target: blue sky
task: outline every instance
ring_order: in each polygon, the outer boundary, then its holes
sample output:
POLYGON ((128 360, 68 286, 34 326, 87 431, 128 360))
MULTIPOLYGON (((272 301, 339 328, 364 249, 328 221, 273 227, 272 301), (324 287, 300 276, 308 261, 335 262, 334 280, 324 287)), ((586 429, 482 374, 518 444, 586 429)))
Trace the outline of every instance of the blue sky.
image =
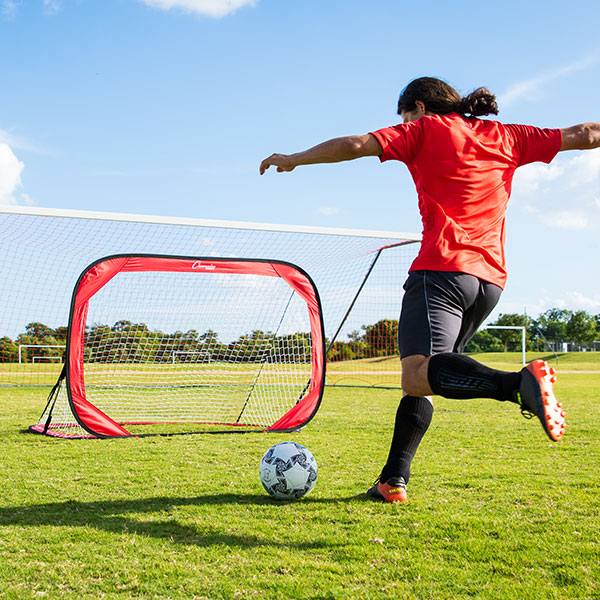
MULTIPOLYGON (((499 96, 500 120, 554 128, 600 119, 600 40, 594 29, 600 18, 600 3, 594 0, 564 2, 532 0, 482 4, 475 9, 435 0, 421 5, 381 0, 0 0, 0 203, 147 214, 417 232, 421 230, 413 185, 405 166, 369 158, 351 163, 300 168, 292 173, 258 175, 259 161, 273 152, 295 152, 332 137, 367 132, 399 121, 394 109, 400 89, 415 76, 442 76, 464 94, 483 84, 499 96)), ((495 313, 524 311, 532 315, 554 306, 600 313, 600 151, 563 153, 550 165, 525 166, 517 175, 508 215, 508 247, 509 284, 495 313)))

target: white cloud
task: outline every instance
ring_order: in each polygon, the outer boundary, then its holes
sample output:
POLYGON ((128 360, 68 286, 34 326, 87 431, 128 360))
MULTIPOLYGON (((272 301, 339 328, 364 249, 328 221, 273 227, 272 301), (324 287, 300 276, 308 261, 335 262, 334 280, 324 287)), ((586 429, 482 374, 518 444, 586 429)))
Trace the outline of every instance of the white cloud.
POLYGON ((550 165, 535 163, 521 168, 516 172, 513 185, 513 202, 525 212, 536 215, 539 220, 548 226, 570 230, 600 230, 600 150, 580 152, 572 157, 559 157, 550 165))
POLYGON ((150 6, 163 10, 180 9, 184 11, 217 18, 222 17, 235 12, 240 8, 247 5, 252 6, 256 5, 259 0, 138 0, 150 6))
POLYGON ((21 185, 21 175, 24 165, 15 155, 7 144, 0 144, 0 204, 18 204, 14 194, 21 185))
POLYGON ((580 230, 587 229, 590 224, 590 217, 581 211, 579 210, 566 210, 546 213, 540 214, 540 220, 545 224, 551 227, 555 227, 568 230, 580 230))
POLYGON ((590 297, 575 291, 576 292, 567 292, 566 295, 558 300, 556 306, 559 308, 564 308, 574 310, 586 310, 592 312, 598 311, 600 308, 600 296, 590 297))
POLYGON ((0 7, 0 11, 3 17, 7 20, 11 20, 15 19, 17 11, 18 4, 16 0, 2 0, 2 3, 0 7))
MULTIPOLYGON (((0 0, 0 14, 7 20, 11 21, 15 19, 22 0, 0 0)), ((43 13, 50 16, 56 14, 62 10, 63 6, 63 0, 42 0, 43 13)))
POLYGON ((62 10, 62 0, 43 0, 44 13, 48 15, 54 15, 62 10))
POLYGON ((0 144, 7 144, 13 149, 22 150, 44 154, 49 154, 46 150, 33 142, 23 137, 15 135, 0 129, 0 144))
POLYGON ((28 194, 24 193, 23 192, 20 196, 21 201, 20 204, 28 206, 32 206, 36 205, 36 203, 28 194))
POLYGON ((520 193, 525 194, 531 194, 538 191, 541 186, 557 179, 563 176, 565 172, 565 165, 558 162, 554 162, 549 165, 538 163, 533 163, 517 170, 514 179, 520 193))
POLYGON ((583 152, 571 159, 568 168, 569 179, 571 187, 599 184, 600 180, 600 152, 597 150, 592 152, 589 151, 583 152))
POLYGON ((325 216, 334 216, 340 212, 340 210, 338 207, 324 206, 320 206, 318 209, 318 213, 325 216))
POLYGON ((555 80, 564 78, 576 72, 583 71, 598 63, 599 57, 595 55, 584 58, 564 66, 537 75, 528 80, 523 81, 510 85, 506 92, 498 96, 498 102, 500 106, 506 106, 520 100, 538 100, 544 85, 555 80))

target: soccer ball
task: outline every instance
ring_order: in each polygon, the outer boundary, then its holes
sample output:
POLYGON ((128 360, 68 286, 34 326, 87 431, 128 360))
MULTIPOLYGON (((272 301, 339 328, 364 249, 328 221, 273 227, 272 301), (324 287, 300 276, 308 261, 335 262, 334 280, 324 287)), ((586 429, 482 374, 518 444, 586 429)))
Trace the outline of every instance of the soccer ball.
POLYGON ((294 442, 283 442, 274 445, 263 456, 260 465, 260 479, 266 491, 272 496, 278 499, 297 499, 307 494, 314 488, 317 478, 317 464, 311 452, 303 446, 294 442))

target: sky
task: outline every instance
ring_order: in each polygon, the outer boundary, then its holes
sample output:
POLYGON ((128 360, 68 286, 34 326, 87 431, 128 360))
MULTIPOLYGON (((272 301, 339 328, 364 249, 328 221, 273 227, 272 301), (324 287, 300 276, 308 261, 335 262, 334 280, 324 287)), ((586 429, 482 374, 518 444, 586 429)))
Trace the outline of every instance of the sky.
MULTIPOLYGON (((478 4, 476 10, 439 0, 420 5, 383 0, 0 0, 0 204, 4 204, 299 225, 419 232, 421 227, 413 183, 405 165, 368 158, 341 164, 302 167, 285 174, 257 174, 260 161, 273 152, 297 152, 332 137, 364 133, 399 122, 395 109, 399 92, 412 78, 427 75, 443 78, 465 95, 482 84, 497 94, 501 121, 559 128, 600 119, 600 40, 593 26, 600 21, 600 1, 574 0, 567 5, 556 0, 478 4)), ((600 314, 600 149, 594 151, 561 153, 550 165, 536 164, 521 168, 515 177, 507 224, 508 285, 490 320, 502 313, 526 311, 534 317, 552 306, 600 314)))

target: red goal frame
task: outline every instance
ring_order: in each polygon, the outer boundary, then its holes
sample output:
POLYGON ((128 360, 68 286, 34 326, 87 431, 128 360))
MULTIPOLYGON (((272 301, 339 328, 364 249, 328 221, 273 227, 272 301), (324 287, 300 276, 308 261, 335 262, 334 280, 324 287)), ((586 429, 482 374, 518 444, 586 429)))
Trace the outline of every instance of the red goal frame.
MULTIPOLYGON (((88 266, 79 277, 72 298, 68 329, 65 368, 68 400, 75 419, 91 436, 104 438, 129 436, 138 437, 153 434, 133 434, 87 400, 84 377, 84 341, 89 300, 117 274, 127 272, 160 271, 197 273, 200 277, 203 273, 248 274, 281 278, 306 302, 311 330, 312 350, 311 376, 303 395, 291 409, 263 431, 293 431, 303 426, 313 418, 319 408, 325 384, 325 341, 322 308, 317 288, 308 274, 301 268, 290 263, 275 260, 255 259, 169 256, 145 254, 124 254, 104 257, 88 266)), ((37 425, 35 431, 43 433, 37 425)))

